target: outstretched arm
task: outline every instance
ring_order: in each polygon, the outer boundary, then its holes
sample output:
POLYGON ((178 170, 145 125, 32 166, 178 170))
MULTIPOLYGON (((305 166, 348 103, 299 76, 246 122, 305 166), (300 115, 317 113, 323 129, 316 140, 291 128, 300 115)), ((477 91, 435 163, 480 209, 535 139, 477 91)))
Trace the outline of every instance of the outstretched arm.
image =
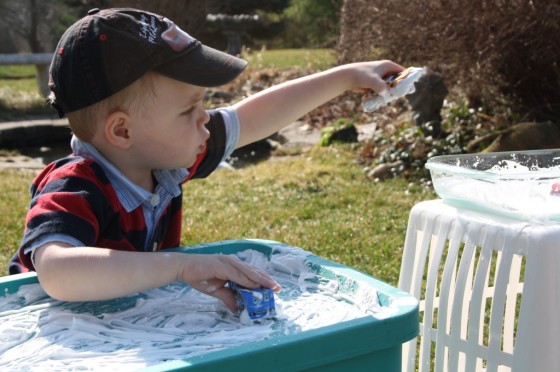
POLYGON ((364 92, 371 91, 379 93, 388 87, 382 78, 387 75, 397 73, 403 70, 402 66, 390 61, 377 61, 371 62, 355 63, 344 65, 277 85, 262 91, 234 105, 240 121, 240 137, 238 143, 238 148, 267 137, 303 116, 313 109, 343 93, 348 90, 360 91, 364 92))

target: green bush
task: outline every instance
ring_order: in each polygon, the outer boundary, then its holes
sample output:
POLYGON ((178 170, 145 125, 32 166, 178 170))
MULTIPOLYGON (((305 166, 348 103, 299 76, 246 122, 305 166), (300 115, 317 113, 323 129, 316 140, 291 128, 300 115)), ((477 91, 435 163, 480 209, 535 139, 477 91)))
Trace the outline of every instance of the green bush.
POLYGON ((289 7, 284 10, 285 33, 279 36, 284 39, 285 45, 291 47, 333 47, 338 39, 340 10, 343 0, 337 0, 319 1, 311 0, 292 0, 289 7))

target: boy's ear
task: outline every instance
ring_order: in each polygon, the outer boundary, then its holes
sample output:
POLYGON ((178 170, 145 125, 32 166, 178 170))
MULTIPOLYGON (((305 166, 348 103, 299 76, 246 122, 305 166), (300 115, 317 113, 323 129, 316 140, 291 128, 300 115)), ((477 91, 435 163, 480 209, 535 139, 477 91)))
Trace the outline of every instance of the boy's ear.
POLYGON ((123 149, 127 149, 132 145, 130 119, 129 115, 125 112, 118 109, 107 116, 104 123, 104 135, 106 140, 112 145, 123 149))

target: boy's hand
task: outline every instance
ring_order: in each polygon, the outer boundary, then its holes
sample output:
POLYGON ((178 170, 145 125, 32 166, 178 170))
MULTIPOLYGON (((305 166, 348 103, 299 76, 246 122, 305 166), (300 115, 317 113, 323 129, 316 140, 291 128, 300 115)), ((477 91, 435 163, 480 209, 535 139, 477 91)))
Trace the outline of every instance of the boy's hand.
POLYGON ((213 254, 190 254, 186 253, 179 270, 178 280, 186 282, 194 288, 204 293, 215 297, 219 299, 234 313, 237 309, 234 293, 225 286, 228 280, 236 282, 248 288, 256 288, 263 287, 272 289, 275 292, 279 292, 282 288, 271 276, 261 269, 243 262, 233 256, 213 254))
POLYGON ((365 101, 363 105, 364 111, 369 112, 374 111, 403 96, 414 93, 415 89, 416 89, 415 84, 426 72, 425 68, 409 67, 401 72, 397 75, 391 75, 384 79, 389 89, 384 91, 377 95, 376 95, 365 101))
POLYGON ((387 83, 384 79, 388 76, 397 74, 404 70, 404 67, 394 62, 387 60, 379 61, 355 63, 341 66, 344 69, 350 69, 353 77, 351 81, 351 90, 358 93, 362 93, 373 92, 379 94, 388 88, 387 83))

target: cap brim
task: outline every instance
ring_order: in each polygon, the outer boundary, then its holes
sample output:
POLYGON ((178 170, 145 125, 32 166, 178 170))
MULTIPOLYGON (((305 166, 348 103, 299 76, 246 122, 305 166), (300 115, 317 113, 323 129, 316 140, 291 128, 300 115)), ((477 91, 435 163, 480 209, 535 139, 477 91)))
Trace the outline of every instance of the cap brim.
POLYGON ((187 53, 157 67, 153 69, 161 74, 170 78, 194 85, 206 87, 214 87, 224 85, 232 81, 243 72, 247 65, 246 61, 204 45, 201 44, 187 53))

